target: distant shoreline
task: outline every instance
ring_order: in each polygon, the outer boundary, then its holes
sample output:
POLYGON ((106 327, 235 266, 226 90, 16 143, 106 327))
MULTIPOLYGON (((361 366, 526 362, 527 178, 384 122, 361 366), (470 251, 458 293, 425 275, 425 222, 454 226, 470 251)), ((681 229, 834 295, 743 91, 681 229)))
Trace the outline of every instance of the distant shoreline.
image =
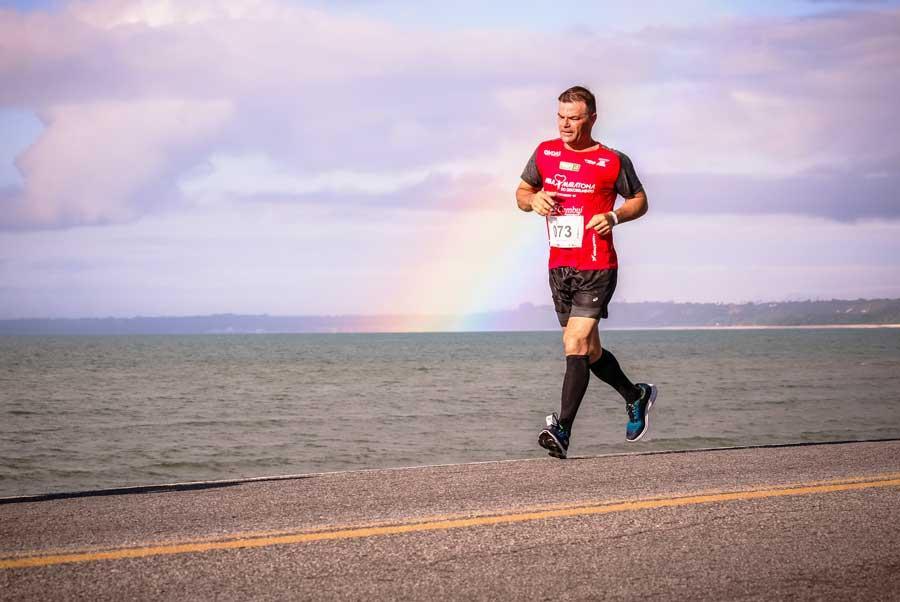
MULTIPOLYGON (((240 334, 319 333, 501 332, 556 331, 559 327, 552 305, 523 304, 515 309, 456 315, 443 314, 325 315, 216 314, 185 316, 136 316, 132 318, 40 318, 0 320, 0 334, 5 335, 240 334)), ((603 330, 711 330, 900 328, 900 299, 859 299, 822 301, 731 304, 652 302, 614 302, 610 307, 610 319, 602 323, 603 330)))
MULTIPOLYGON (((439 334, 492 333, 496 334, 538 332, 557 332, 557 329, 522 329, 516 330, 506 329, 484 330, 403 330, 317 331, 225 331, 195 332, 156 332, 88 333, 0 333, 0 338, 23 337, 107 337, 140 336, 233 336, 260 335, 321 335, 396 334, 400 335, 411 334, 439 334)), ((655 331, 718 331, 803 330, 900 329, 900 323, 886 324, 831 324, 809 325, 738 325, 716 326, 644 326, 622 327, 601 327, 602 332, 655 331)))
POLYGON ((712 326, 673 326, 608 328, 605 330, 775 330, 798 329, 894 329, 900 328, 900 324, 896 323, 890 324, 829 324, 807 325, 734 325, 712 326))

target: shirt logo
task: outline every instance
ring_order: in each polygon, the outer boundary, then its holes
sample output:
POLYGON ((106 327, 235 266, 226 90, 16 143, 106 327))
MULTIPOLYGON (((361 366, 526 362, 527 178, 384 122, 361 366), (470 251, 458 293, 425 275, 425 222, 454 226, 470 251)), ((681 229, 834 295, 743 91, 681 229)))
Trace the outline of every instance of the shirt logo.
POLYGON ((594 165, 601 167, 606 167, 609 160, 610 159, 596 159, 598 160, 585 159, 585 162, 589 164, 594 165))
POLYGON ((554 157, 558 157, 561 156, 561 151, 545 150, 544 149, 543 154, 546 156, 554 157))
POLYGON ((578 163, 569 162, 565 161, 561 161, 559 164, 559 168, 563 170, 568 171, 579 172, 581 165, 578 163))
POLYGON ((545 178, 545 183, 555 185, 559 193, 594 193, 596 186, 594 183, 588 183, 573 181, 568 181, 567 177, 563 174, 557 173, 551 178, 545 178))

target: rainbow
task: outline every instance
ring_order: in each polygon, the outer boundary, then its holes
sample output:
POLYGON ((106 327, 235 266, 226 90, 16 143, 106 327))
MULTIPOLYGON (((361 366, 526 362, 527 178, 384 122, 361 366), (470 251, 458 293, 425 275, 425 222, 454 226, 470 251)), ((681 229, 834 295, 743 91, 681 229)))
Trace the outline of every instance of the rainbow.
POLYGON ((546 255, 540 255, 540 265, 532 265, 545 243, 546 233, 543 221, 533 215, 522 213, 509 202, 504 210, 478 208, 471 210, 462 209, 446 219, 448 226, 429 249, 422 250, 422 271, 428 275, 423 281, 416 304, 422 311, 415 316, 402 318, 392 325, 398 331, 477 331, 486 329, 484 311, 513 308, 526 298, 528 290, 534 288, 534 276, 546 262, 546 255))

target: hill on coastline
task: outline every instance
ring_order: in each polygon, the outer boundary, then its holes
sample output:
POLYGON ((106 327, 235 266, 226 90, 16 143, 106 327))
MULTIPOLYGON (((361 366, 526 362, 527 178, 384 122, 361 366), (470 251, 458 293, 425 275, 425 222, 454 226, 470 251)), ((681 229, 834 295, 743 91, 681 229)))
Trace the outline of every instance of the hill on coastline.
MULTIPOLYGON (((558 326, 552 306, 524 304, 515 309, 459 316, 447 315, 389 315, 285 316, 220 314, 203 316, 51 319, 40 318, 0 320, 0 335, 78 335, 251 333, 463 331, 558 330, 558 326)), ((900 299, 804 301, 732 304, 716 303, 682 303, 666 302, 612 303, 606 328, 663 328, 801 326, 861 326, 900 323, 900 299)))

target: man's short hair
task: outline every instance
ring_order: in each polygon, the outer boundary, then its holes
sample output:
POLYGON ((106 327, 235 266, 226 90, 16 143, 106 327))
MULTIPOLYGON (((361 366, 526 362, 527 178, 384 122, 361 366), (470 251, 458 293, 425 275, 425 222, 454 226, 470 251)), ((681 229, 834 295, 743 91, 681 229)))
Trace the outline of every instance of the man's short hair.
POLYGON ((586 104, 589 116, 596 113, 596 103, 595 96, 587 88, 580 86, 573 86, 562 93, 558 99, 561 102, 569 103, 581 101, 586 104))

